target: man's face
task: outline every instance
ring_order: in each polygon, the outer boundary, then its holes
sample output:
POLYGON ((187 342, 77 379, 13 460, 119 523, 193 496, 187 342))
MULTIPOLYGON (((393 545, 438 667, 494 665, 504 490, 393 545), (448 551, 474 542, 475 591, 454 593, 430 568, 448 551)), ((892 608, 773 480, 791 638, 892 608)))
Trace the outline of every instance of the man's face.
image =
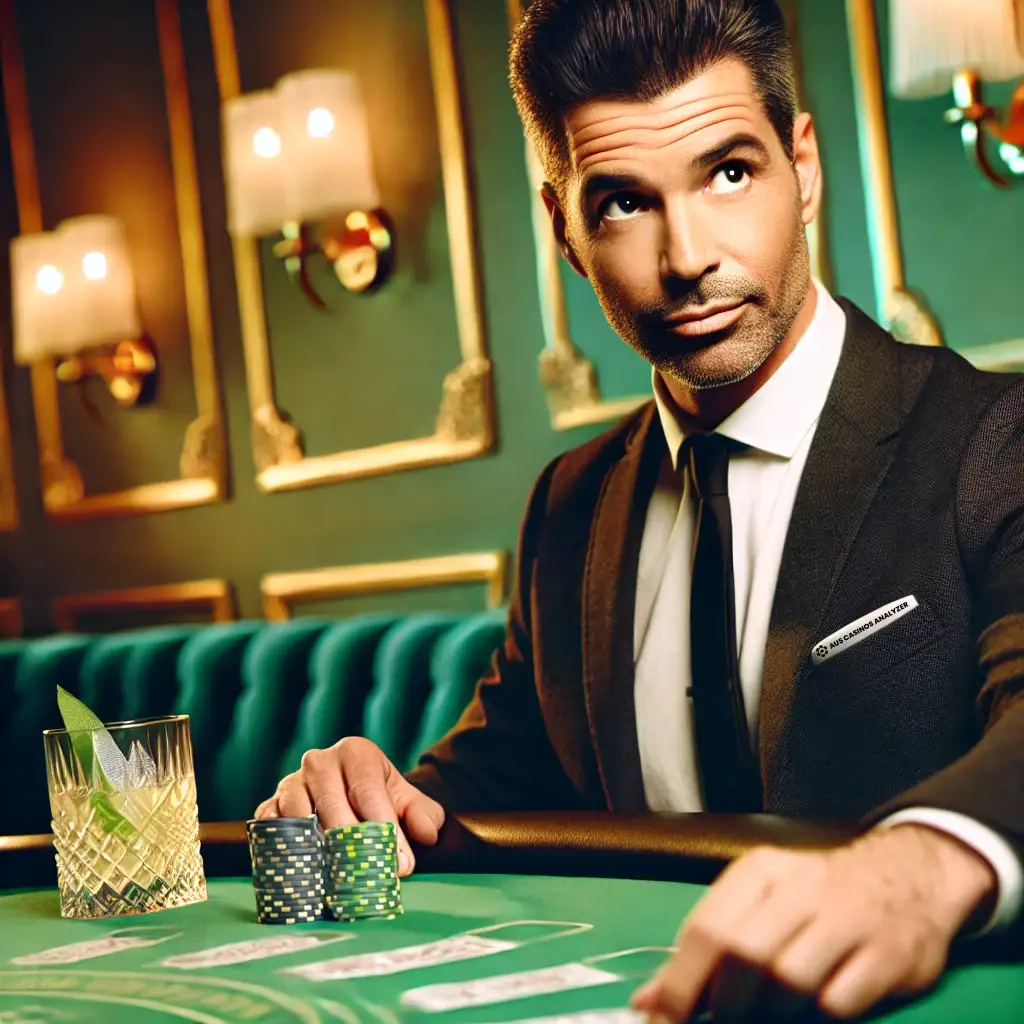
POLYGON ((573 168, 562 197, 545 196, 565 257, 591 282, 610 323, 620 336, 668 377, 695 391, 741 381, 759 368, 790 331, 810 289, 809 257, 804 228, 816 215, 820 197, 818 154, 808 115, 801 115, 796 124, 796 160, 790 162, 756 92, 747 65, 730 59, 653 101, 595 100, 575 108, 566 120, 573 168))

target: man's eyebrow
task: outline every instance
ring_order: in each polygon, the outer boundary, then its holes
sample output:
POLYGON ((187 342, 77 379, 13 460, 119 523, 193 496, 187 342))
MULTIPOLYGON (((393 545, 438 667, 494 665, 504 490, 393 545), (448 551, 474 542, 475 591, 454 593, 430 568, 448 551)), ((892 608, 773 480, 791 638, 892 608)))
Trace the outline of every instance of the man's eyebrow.
POLYGON ((636 176, 627 174, 597 173, 585 179, 581 192, 581 198, 584 205, 589 204, 597 194, 613 192, 641 187, 642 183, 636 176))
POLYGON ((749 133, 741 132, 728 137, 720 144, 704 152, 694 159, 693 166, 698 169, 707 170, 728 159, 736 150, 743 149, 755 151, 760 158, 767 160, 770 156, 767 146, 757 137, 749 133))

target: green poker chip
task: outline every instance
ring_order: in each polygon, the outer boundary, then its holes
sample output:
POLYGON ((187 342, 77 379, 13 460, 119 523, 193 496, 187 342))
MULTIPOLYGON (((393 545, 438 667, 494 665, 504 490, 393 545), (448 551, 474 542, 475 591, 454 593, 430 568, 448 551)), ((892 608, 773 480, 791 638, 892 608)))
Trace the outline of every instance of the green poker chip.
POLYGON ((403 912, 398 874, 397 853, 397 827, 392 822, 364 822, 328 830, 324 834, 324 852, 325 902, 330 913, 339 921, 351 922, 372 919, 391 919, 403 912))

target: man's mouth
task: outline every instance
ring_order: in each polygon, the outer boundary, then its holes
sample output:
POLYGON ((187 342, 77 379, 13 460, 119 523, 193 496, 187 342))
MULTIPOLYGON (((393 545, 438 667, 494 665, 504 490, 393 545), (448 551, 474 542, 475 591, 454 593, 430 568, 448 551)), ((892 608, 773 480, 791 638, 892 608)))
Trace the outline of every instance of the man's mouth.
POLYGON ((666 327, 679 336, 692 338, 712 334, 729 329, 737 323, 748 307, 749 302, 732 300, 726 303, 722 302, 708 305, 704 307, 687 310, 664 321, 666 327))

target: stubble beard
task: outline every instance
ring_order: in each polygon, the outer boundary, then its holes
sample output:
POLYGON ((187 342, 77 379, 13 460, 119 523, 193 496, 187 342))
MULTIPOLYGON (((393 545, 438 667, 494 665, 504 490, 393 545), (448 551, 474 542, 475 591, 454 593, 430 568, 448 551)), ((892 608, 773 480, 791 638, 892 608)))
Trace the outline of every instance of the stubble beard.
POLYGON ((709 280, 698 283, 684 305, 647 310, 626 309, 612 296, 594 286, 610 324, 619 336, 665 376, 673 378, 689 390, 702 391, 739 382, 756 372, 788 335, 805 302, 810 281, 810 259, 802 222, 798 214, 797 229, 792 234, 786 261, 787 270, 777 297, 773 302, 760 284, 751 280, 709 280), (682 338, 664 327, 663 318, 688 307, 700 307, 716 300, 729 300, 745 298, 751 301, 739 324, 729 331, 703 338, 682 338))

